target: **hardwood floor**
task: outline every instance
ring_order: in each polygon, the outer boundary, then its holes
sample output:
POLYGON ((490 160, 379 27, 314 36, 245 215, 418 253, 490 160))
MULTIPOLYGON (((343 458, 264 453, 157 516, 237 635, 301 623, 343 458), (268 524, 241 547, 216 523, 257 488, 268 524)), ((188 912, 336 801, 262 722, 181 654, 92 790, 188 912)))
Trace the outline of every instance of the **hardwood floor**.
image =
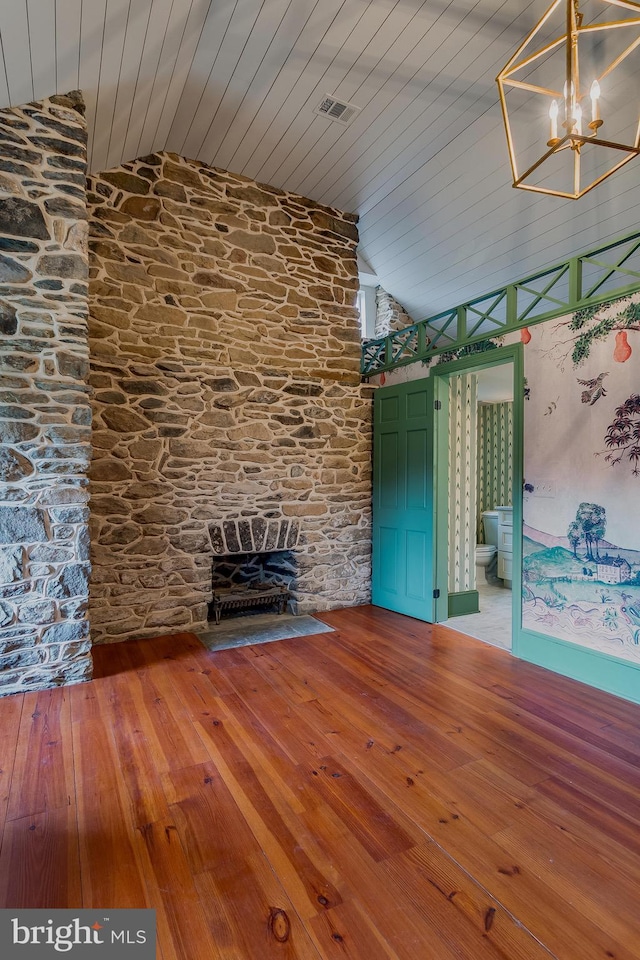
POLYGON ((269 958, 435 960, 595 960, 640 958, 640 708, 519 661, 478 641, 376 608, 362 607, 321 615, 337 632, 211 654, 190 634, 95 648, 96 679, 87 684, 0 699, 0 907, 156 907, 161 960, 264 960, 269 958))

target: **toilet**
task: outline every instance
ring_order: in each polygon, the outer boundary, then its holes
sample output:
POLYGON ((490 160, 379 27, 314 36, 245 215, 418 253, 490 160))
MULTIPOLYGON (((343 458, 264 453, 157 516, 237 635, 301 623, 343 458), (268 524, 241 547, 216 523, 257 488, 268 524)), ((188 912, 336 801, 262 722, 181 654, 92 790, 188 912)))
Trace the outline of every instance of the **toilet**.
POLYGON ((482 516, 485 543, 476 545, 475 561, 477 567, 483 568, 487 582, 495 577, 497 561, 498 527, 499 515, 497 511, 483 511, 482 516))

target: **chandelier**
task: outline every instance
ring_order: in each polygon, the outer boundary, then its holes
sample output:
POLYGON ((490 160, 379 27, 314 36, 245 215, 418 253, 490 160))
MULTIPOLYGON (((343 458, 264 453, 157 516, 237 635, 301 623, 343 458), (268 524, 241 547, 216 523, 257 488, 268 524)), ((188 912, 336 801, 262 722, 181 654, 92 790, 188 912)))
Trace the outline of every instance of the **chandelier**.
POLYGON ((514 187, 550 195, 578 199, 640 153, 640 131, 637 74, 633 73, 633 59, 627 60, 640 43, 640 3, 620 0, 555 0, 497 77, 514 187))

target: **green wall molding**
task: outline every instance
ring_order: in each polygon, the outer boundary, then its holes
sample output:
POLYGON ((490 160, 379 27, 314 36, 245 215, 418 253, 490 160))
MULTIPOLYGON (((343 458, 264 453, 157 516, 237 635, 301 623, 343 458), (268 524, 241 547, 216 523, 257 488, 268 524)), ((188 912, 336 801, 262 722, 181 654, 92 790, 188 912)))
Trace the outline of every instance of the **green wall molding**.
POLYGON ((473 590, 461 591, 448 594, 448 618, 462 616, 479 612, 479 595, 478 590, 473 590))
POLYGON ((590 649, 526 629, 522 629, 519 634, 518 654, 520 658, 593 687, 624 698, 640 704, 640 665, 627 661, 623 661, 607 654, 590 649))
POLYGON ((634 232, 483 296, 423 320, 380 339, 364 342, 362 351, 361 372, 366 377, 419 361, 428 361, 433 357, 467 348, 472 355, 482 342, 513 331, 629 295, 640 290, 640 232, 634 232))

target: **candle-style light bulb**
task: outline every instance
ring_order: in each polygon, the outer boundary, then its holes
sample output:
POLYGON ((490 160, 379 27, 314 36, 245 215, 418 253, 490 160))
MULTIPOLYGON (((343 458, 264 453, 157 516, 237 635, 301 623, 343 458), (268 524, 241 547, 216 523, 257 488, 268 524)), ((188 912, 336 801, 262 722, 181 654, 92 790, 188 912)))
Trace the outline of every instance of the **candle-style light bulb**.
POLYGON ((582 109, 580 103, 576 103, 574 107, 573 114, 573 118, 575 122, 575 133, 582 136, 582 109))
POLYGON ((551 131, 550 138, 552 141, 558 139, 557 124, 559 109, 557 101, 553 99, 549 108, 549 116, 551 124, 551 131))
POLYGON ((564 116, 563 125, 570 134, 575 126, 575 88, 573 80, 565 80, 563 88, 564 116))
POLYGON ((592 83, 590 88, 591 108, 591 119, 595 124, 599 119, 599 100, 601 93, 600 86, 596 78, 592 83))

